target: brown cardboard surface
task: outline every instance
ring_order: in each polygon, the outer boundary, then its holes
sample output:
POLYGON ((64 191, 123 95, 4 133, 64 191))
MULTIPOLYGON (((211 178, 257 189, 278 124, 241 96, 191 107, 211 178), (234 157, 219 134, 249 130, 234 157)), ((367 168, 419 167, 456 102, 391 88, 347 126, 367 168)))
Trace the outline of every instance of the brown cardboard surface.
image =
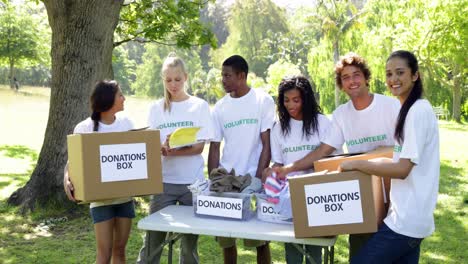
POLYGON ((75 190, 75 198, 83 202, 89 202, 116 198, 138 196, 160 193, 163 191, 162 184, 162 171, 160 151, 161 147, 160 140, 160 135, 158 130, 145 130, 141 131, 102 133, 76 134, 67 136, 69 167, 69 174, 75 190), (144 143, 146 147, 146 161, 148 178, 144 179, 109 182, 101 182, 100 145, 125 144, 130 144, 133 143, 144 143))
POLYGON ((300 238, 336 235, 341 234, 370 233, 377 231, 378 221, 376 214, 375 197, 380 197, 375 193, 382 189, 380 178, 372 176, 356 171, 350 171, 348 172, 323 174, 323 172, 289 178, 295 237, 300 238), (316 226, 309 226, 308 222, 306 198, 304 186, 325 183, 345 181, 358 180, 360 192, 363 220, 361 223, 341 224, 335 224, 316 226))

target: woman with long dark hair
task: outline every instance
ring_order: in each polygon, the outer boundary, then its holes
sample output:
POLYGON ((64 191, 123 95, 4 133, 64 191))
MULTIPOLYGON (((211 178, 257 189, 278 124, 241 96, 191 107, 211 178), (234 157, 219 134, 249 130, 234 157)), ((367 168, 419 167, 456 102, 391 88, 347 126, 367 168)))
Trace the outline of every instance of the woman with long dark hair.
MULTIPOLYGON (((293 76, 284 78, 279 85, 278 90, 277 110, 278 114, 278 120, 273 127, 270 137, 273 167, 282 166, 293 162, 302 158, 319 146, 330 125, 328 118, 321 114, 321 109, 315 99, 313 91, 310 82, 304 76, 293 76)), ((285 254, 287 263, 302 263, 304 258, 303 253, 298 250, 297 246, 302 247, 311 257, 317 263, 321 263, 321 247, 309 245, 295 245, 292 243, 285 243, 285 254)), ((312 171, 300 171, 287 175, 290 177, 295 175, 308 173, 312 171)), ((265 177, 272 174, 272 168, 267 168, 264 172, 265 177)), ((305 263, 311 263, 307 258, 305 263)))
MULTIPOLYGON (((125 249, 130 234, 132 218, 135 218, 133 199, 130 197, 94 202, 90 204, 90 211, 94 224, 97 252, 96 259, 96 263, 115 263, 125 263, 125 249)), ((97 132, 116 132, 127 131, 133 128, 132 122, 124 116, 116 115, 116 113, 124 110, 124 103, 125 99, 117 82, 104 80, 97 83, 93 90, 90 101, 92 112, 91 116, 75 126, 74 134, 90 133, 97 132)), ((64 188, 67 195, 70 200, 75 201, 71 179, 73 179, 73 175, 69 175, 67 166, 64 175, 64 188)))
POLYGON ((419 263, 420 244, 424 238, 432 234, 435 229, 433 213, 437 202, 440 168, 439 141, 438 123, 430 103, 422 98, 423 90, 417 59, 411 52, 400 50, 392 53, 387 60, 386 67, 386 83, 392 94, 398 98, 402 104, 395 130, 395 137, 396 143, 394 148, 393 163, 362 161, 349 161, 341 164, 341 170, 357 170, 370 174, 391 178, 391 189, 390 196, 391 206, 383 224, 356 256, 352 258, 351 263, 419 263))

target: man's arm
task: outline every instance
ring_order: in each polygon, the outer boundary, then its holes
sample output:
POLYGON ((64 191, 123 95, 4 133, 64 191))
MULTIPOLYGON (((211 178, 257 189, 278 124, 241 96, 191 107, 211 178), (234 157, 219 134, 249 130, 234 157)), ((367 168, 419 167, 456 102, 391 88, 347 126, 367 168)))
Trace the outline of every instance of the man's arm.
POLYGON ((210 174, 212 170, 219 167, 220 153, 220 142, 211 142, 210 145, 208 159, 208 174, 210 174))
POLYGON ((263 170, 269 166, 271 158, 270 137, 270 130, 268 129, 260 134, 262 145, 262 149, 258 164, 257 170, 255 176, 260 179, 262 179, 262 174, 263 170))
POLYGON ((286 175, 292 172, 305 170, 312 169, 314 161, 318 160, 325 156, 330 155, 336 149, 329 145, 322 143, 318 148, 311 152, 301 159, 294 162, 283 167, 277 167, 273 169, 276 173, 279 178, 282 179, 286 178, 286 175))

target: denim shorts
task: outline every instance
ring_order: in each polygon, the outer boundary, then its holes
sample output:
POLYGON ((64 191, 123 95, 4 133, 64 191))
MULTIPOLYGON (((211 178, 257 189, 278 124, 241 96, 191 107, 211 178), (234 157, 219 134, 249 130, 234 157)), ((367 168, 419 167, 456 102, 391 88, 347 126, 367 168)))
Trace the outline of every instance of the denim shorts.
POLYGON ((112 219, 117 217, 126 218, 135 218, 135 212, 133 200, 128 202, 120 204, 116 204, 103 206, 94 207, 90 209, 91 216, 94 224, 112 219))

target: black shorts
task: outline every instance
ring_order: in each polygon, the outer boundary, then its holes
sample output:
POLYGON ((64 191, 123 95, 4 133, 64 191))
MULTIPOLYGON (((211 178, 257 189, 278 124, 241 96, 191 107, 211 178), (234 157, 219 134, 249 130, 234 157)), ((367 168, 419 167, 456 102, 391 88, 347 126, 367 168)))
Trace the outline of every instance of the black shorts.
POLYGON ((120 204, 116 204, 103 206, 94 207, 90 209, 91 216, 93 220, 94 224, 112 219, 117 217, 126 218, 135 218, 135 212, 133 200, 128 202, 120 204))

